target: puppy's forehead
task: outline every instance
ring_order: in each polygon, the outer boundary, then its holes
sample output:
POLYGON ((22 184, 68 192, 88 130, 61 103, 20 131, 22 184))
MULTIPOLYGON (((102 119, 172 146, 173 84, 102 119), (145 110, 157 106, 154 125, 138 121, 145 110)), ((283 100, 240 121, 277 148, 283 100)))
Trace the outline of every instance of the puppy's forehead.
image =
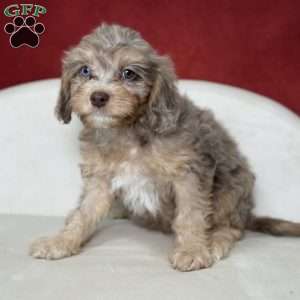
POLYGON ((148 59, 146 53, 138 49, 132 47, 126 46, 122 46, 115 49, 112 54, 112 59, 114 63, 119 65, 124 66, 128 65, 132 63, 146 63, 148 59))
POLYGON ((151 52, 151 46, 141 37, 139 33, 129 28, 117 26, 108 26, 104 25, 95 30, 95 31, 82 40, 82 43, 88 45, 93 51, 96 55, 96 58, 101 61, 102 60, 108 62, 108 61, 116 63, 121 62, 124 64, 129 63, 133 61, 143 61, 147 53, 151 52))
POLYGON ((143 39, 133 40, 117 40, 108 42, 104 40, 102 35, 97 35, 93 34, 82 39, 78 46, 72 49, 65 58, 64 65, 70 69, 76 69, 80 65, 89 65, 95 68, 106 69, 112 68, 114 69, 124 67, 128 65, 137 63, 147 65, 150 61, 151 48, 143 39))
MULTIPOLYGON (((149 59, 145 52, 126 45, 117 45, 119 46, 103 49, 99 49, 96 51, 91 52, 92 54, 92 62, 98 65, 103 68, 113 67, 114 68, 119 68, 128 66, 128 65, 137 63, 142 64, 147 64, 149 59)), ((89 57, 90 62, 91 61, 91 57, 89 57)))

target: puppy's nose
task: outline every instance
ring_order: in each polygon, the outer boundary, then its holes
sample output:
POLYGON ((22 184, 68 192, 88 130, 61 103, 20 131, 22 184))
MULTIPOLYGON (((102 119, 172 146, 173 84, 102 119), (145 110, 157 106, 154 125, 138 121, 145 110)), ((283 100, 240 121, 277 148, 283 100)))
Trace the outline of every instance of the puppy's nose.
POLYGON ((106 103, 109 99, 109 95, 107 93, 103 92, 93 92, 90 98, 90 100, 93 106, 95 106, 99 108, 105 105, 106 103))

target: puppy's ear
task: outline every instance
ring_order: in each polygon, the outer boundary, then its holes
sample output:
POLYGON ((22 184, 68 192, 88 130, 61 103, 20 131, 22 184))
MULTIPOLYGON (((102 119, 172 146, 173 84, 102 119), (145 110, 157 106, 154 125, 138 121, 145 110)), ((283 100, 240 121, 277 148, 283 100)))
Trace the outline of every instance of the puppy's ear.
POLYGON ((67 74, 63 74, 61 81, 61 85, 58 100, 55 109, 55 114, 58 120, 62 121, 66 124, 70 122, 71 121, 71 117, 72 111, 70 103, 70 81, 68 78, 67 74))
POLYGON ((150 95, 150 103, 154 103, 157 99, 159 99, 163 98, 170 102, 172 98, 174 90, 174 82, 176 78, 174 71, 173 64, 169 57, 158 57, 156 60, 156 76, 150 95))
POLYGON ((176 127, 179 111, 179 104, 180 98, 175 83, 176 77, 173 66, 172 61, 167 57, 158 57, 156 65, 156 75, 149 98, 149 106, 147 112, 147 118, 150 125, 155 132, 160 133, 168 132, 176 127))

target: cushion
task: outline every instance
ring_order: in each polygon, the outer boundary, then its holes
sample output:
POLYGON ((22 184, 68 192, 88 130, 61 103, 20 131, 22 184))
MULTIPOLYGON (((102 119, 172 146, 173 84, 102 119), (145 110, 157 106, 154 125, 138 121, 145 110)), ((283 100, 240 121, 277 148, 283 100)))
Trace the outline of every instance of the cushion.
MULTIPOLYGON (((248 232, 243 240, 237 243, 230 256, 209 269, 188 273, 181 273, 172 269, 166 258, 172 247, 172 236, 140 228, 125 220, 106 220, 94 237, 84 248, 80 255, 57 261, 36 260, 27 255, 29 242, 40 236, 54 234, 64 225, 62 216, 75 205, 79 196, 81 184, 78 167, 79 157, 77 136, 81 125, 75 117, 70 126, 64 126, 55 121, 53 111, 59 87, 59 81, 55 79, 26 84, 0 91, 1 111, 1 124, 0 139, 1 143, 0 202, 0 299, 41 299, 45 300, 62 299, 86 300, 105 299, 220 299, 224 300, 241 299, 300 299, 300 279, 300 238, 278 238, 257 233, 248 232)), ((300 159, 300 125, 299 118, 271 100, 243 90, 212 83, 191 81, 179 81, 179 89, 192 97, 197 104, 212 109, 217 117, 237 140, 242 150, 248 157, 257 175, 255 194, 257 204, 256 213, 299 221, 300 201, 299 173, 300 159)))
POLYGON ((155 231, 151 231, 135 226, 127 221, 118 220, 106 222, 101 229, 85 247, 80 255, 55 261, 36 260, 27 255, 29 241, 41 235, 52 234, 61 228, 63 224, 63 219, 55 217, 29 216, 8 216, 0 215, 1 224, 0 229, 0 299, 41 300, 93 300, 97 299, 106 300, 151 300, 155 299, 168 300, 193 300, 197 299, 214 300, 231 300, 235 299, 260 300, 298 300, 300 295, 300 287, 299 283, 300 273, 300 239, 286 238, 278 238, 256 233, 247 233, 245 239, 237 243, 229 257, 219 262, 209 269, 187 273, 181 273, 172 269, 168 262, 167 257, 172 248, 172 237, 155 231))
MULTIPOLYGON (((0 213, 28 214, 52 216, 59 216, 64 215, 76 204, 80 193, 81 183, 78 165, 80 161, 77 136, 81 125, 74 115, 71 125, 62 125, 54 119, 54 110, 59 88, 59 79, 52 79, 25 84, 0 91, 1 110, 0 115, 0 132, 1 150, 0 163, 2 167, 0 174, 0 182, 4 183, 0 191, 0 213)), ((247 155, 257 177, 255 196, 257 205, 256 213, 260 215, 270 215, 300 222, 300 187, 299 183, 300 173, 300 118, 272 100, 244 90, 218 84, 198 81, 179 81, 179 87, 182 92, 187 94, 200 106, 212 109, 218 118, 238 142, 242 151, 247 155)))

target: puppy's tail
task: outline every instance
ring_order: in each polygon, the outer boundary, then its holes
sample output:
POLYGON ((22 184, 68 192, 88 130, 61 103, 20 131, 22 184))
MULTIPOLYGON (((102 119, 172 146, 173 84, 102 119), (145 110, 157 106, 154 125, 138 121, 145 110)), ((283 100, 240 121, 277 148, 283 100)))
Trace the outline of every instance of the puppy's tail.
POLYGON ((259 217, 252 215, 251 215, 247 223, 246 228, 252 231, 260 232, 269 234, 277 236, 291 236, 300 237, 300 223, 293 222, 284 220, 266 217, 259 217))

